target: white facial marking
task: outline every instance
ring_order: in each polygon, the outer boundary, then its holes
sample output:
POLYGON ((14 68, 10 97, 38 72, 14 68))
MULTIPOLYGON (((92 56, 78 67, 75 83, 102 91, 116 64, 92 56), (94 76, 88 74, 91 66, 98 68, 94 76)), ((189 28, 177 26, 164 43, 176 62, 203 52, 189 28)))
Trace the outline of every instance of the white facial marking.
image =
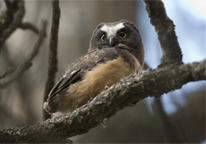
POLYGON ((100 29, 103 31, 107 33, 107 37, 109 37, 113 35, 114 36, 116 36, 117 31, 123 28, 124 27, 123 23, 119 23, 119 24, 112 26, 105 25, 100 29))

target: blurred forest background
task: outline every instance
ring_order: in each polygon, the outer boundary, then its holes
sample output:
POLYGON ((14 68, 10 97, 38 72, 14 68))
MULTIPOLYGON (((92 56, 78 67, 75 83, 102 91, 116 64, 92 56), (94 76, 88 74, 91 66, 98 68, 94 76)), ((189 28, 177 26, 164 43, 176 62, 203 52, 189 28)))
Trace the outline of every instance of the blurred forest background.
MULTIPOLYGON (((191 82, 183 86, 181 90, 176 90, 164 95, 159 98, 148 98, 139 102, 133 107, 126 108, 118 113, 107 121, 107 128, 103 129, 101 125, 80 136, 72 138, 76 143, 80 142, 111 143, 124 143, 128 142, 139 143, 162 143, 182 140, 188 143, 205 143, 205 91, 206 81, 201 82, 191 82)), ((133 22, 139 27, 143 40, 145 51, 145 61, 149 67, 154 68, 158 66, 162 54, 159 42, 153 26, 150 23, 143 1, 60 1, 61 14, 59 31, 58 54, 58 69, 56 81, 63 75, 67 67, 76 59, 87 52, 91 36, 93 31, 100 22, 110 22, 117 21, 124 18, 133 22)), ((48 61, 49 41, 52 16, 52 1, 25 1, 26 12, 23 21, 32 23, 39 28, 42 17, 47 20, 48 24, 47 31, 47 37, 40 49, 39 53, 32 62, 33 65, 19 78, 4 88, 0 88, 0 129, 23 125, 24 124, 32 124, 43 120, 43 110, 42 108, 45 85, 47 78, 48 61)), ((176 26, 176 32, 183 55, 183 62, 186 63, 202 60, 206 58, 206 10, 202 7, 206 5, 205 0, 164 0, 166 11, 169 18, 173 21, 176 26)), ((6 42, 0 53, 0 73, 9 67, 17 66, 21 60, 30 50, 29 49, 37 37, 32 31, 19 29, 10 36, 6 42)), ((0 12, 6 9, 5 2, 0 0, 0 12)))

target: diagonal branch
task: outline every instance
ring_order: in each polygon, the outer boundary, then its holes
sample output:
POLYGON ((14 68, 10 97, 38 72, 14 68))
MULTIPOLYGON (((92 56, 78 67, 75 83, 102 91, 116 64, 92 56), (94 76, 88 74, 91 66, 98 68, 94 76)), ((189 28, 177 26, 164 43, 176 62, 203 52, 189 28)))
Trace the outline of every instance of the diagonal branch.
POLYGON ((177 37, 174 30, 175 25, 173 23, 168 17, 166 14, 164 6, 161 0, 157 0, 153 1, 149 0, 144 0, 146 7, 147 12, 150 19, 151 24, 155 26, 155 29, 158 35, 158 38, 160 42, 163 54, 161 59, 161 63, 159 66, 159 67, 163 67, 170 64, 174 63, 178 64, 182 64, 182 55, 181 50, 179 46, 179 44, 177 40, 177 37))
POLYGON ((24 30, 27 29, 29 29, 35 33, 38 34, 39 30, 32 24, 27 22, 23 22, 25 23, 20 23, 18 27, 24 30))
POLYGON ((15 70, 15 68, 13 67, 8 67, 10 68, 6 68, 8 69, 6 70, 1 73, 0 74, 0 79, 1 79, 7 76, 8 75, 12 74, 15 70))
POLYGON ((31 62, 32 60, 36 55, 37 54, 40 47, 45 36, 46 30, 46 21, 43 21, 42 24, 40 32, 38 38, 33 47, 31 53, 28 54, 17 67, 13 73, 8 76, 1 79, 0 80, 0 88, 2 88, 6 86, 11 82, 17 78, 19 76, 27 69, 31 66, 31 62))
POLYGON ((205 80, 206 76, 206 60, 199 62, 195 62, 191 64, 179 65, 175 65, 162 68, 158 68, 153 70, 149 69, 139 75, 126 77, 116 84, 111 87, 107 90, 101 93, 89 102, 71 113, 54 118, 29 126, 30 125, 25 126, 6 129, 0 132, 0 142, 5 142, 2 140, 9 140, 6 142, 45 142, 45 140, 49 140, 52 138, 63 139, 77 135, 85 133, 90 129, 98 125, 106 118, 113 116, 117 112, 122 109, 140 100, 150 96, 157 95, 158 96, 176 89, 180 89, 183 85, 191 81, 205 80))
MULTIPOLYGON (((58 37, 59 24, 60 16, 60 11, 59 2, 58 0, 54 0, 53 3, 53 10, 52 23, 51 34, 50 43, 49 60, 48 77, 46 84, 44 96, 44 101, 46 101, 49 93, 54 85, 55 83, 55 75, 57 71, 57 55, 58 37)), ((50 118, 50 115, 46 112, 44 110, 44 119, 46 119, 50 118)))

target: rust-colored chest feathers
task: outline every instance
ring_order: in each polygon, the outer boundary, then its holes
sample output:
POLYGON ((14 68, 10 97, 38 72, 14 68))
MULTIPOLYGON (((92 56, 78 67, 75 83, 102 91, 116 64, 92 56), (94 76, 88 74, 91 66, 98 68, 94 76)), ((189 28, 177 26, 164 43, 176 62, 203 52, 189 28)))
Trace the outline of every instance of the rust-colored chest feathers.
POLYGON ((51 91, 48 97, 47 102, 44 103, 44 108, 47 112, 52 113, 58 111, 65 113, 76 109, 84 104, 89 100, 97 95, 101 92, 105 90, 105 87, 109 87, 118 82, 124 77, 128 75, 134 75, 141 72, 144 62, 144 51, 141 37, 139 32, 135 25, 133 25, 130 21, 124 20, 119 20, 121 21, 110 23, 103 23, 99 24, 94 32, 90 42, 90 46, 87 54, 81 57, 74 62, 69 68, 64 75, 51 91))

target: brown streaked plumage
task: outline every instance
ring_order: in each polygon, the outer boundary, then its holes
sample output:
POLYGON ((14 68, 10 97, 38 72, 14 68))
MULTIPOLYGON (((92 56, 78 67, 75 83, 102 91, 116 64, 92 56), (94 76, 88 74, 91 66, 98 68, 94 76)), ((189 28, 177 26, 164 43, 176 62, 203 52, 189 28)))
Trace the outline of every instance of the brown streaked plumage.
POLYGON ((47 112, 52 113, 58 111, 65 113, 76 109, 84 104, 90 99, 94 97, 104 90, 106 85, 109 87, 118 82, 124 77, 128 75, 134 75, 141 72, 144 62, 144 51, 141 37, 139 32, 137 28, 130 21, 124 20, 119 20, 121 21, 110 23, 102 23, 98 25, 92 36, 90 43, 90 47, 87 54, 81 57, 74 62, 69 68, 64 75, 51 91, 47 100, 44 104, 44 108, 47 112))

